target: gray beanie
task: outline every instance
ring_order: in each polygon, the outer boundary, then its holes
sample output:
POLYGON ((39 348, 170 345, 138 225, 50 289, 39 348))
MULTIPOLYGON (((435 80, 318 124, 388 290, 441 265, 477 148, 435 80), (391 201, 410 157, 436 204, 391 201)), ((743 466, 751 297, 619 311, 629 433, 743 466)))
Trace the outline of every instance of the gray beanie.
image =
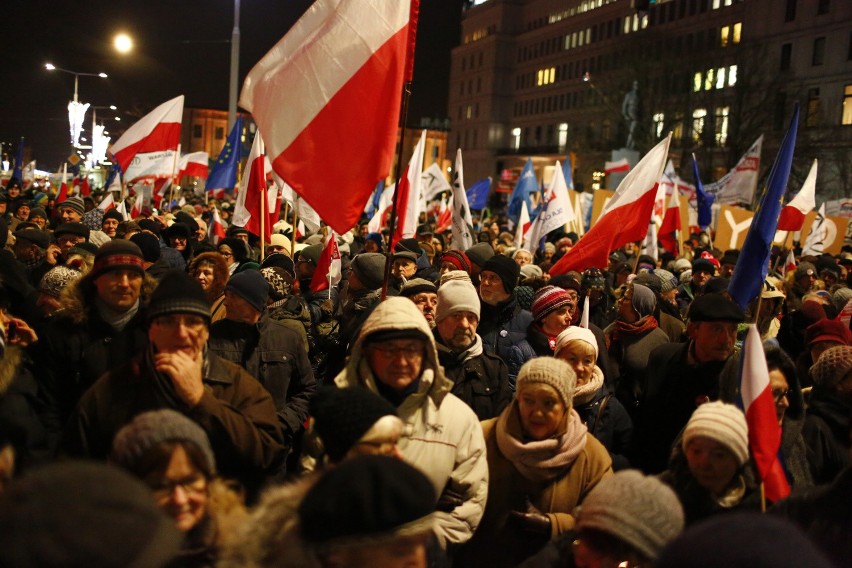
POLYGON ((633 283, 633 290, 632 305, 635 311, 639 314, 640 318, 653 314, 656 306, 656 297, 650 288, 643 285, 633 283))
POLYGON ((682 446, 685 451, 691 439, 699 436, 708 438, 717 442, 729 449, 736 458, 741 467, 749 458, 748 435, 748 427, 743 411, 732 404, 724 403, 720 401, 703 403, 694 411, 683 432, 682 446))
POLYGON ((352 270, 367 290, 375 290, 381 288, 384 277, 386 258, 384 254, 378 253, 362 253, 354 257, 350 263, 352 270))
POLYGON ((843 287, 838 289, 833 293, 832 298, 832 302, 834 306, 839 312, 843 309, 852 297, 852 289, 847 287, 843 287))
POLYGON ((85 214, 85 207, 84 202, 82 198, 78 196, 74 196, 56 205, 56 209, 69 208, 77 212, 81 216, 85 214))
POLYGON ((144 412, 137 416, 117 433, 113 441, 111 460, 124 469, 132 470, 137 462, 153 447, 161 442, 172 441, 191 442, 201 450, 207 461, 208 471, 215 475, 215 458, 206 432, 197 424, 185 416, 171 409, 144 412))
POLYGON ((672 272, 662 269, 655 269, 654 274, 658 277, 662 284, 662 293, 666 293, 678 287, 678 283, 677 279, 672 272))
POLYGON ((560 359, 545 356, 531 359, 522 366, 517 376, 517 386, 516 397, 525 385, 537 383, 549 385, 559 394, 566 409, 572 408, 573 396, 576 384, 576 374, 568 363, 560 359))
POLYGON ((672 489, 654 477, 646 476, 635 470, 625 470, 603 479, 595 486, 575 512, 577 531, 591 529, 611 535, 635 549, 648 559, 655 560, 666 545, 680 534, 684 526, 684 514, 678 498, 672 489))
POLYGON ((438 304, 436 310, 436 322, 440 322, 447 317, 452 314, 463 311, 474 313, 478 319, 480 316, 480 305, 479 297, 475 288, 468 277, 467 280, 448 280, 442 283, 438 291, 438 304))

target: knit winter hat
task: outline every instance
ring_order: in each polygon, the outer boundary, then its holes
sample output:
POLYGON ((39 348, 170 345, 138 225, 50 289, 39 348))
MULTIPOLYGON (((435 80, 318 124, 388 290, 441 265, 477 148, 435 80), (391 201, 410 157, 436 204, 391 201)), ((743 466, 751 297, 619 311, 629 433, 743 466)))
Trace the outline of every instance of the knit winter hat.
POLYGON ((634 283, 633 288, 632 305, 635 311, 639 314, 640 318, 653 314, 656 307, 656 297, 653 291, 649 288, 643 285, 634 283))
POLYGON ((382 287, 384 277, 386 258, 384 254, 378 253, 363 253, 354 257, 350 264, 352 270, 367 290, 376 290, 382 287))
POLYGON ((659 277, 654 273, 645 270, 636 275, 631 281, 633 284, 640 284, 650 289, 655 295, 662 293, 662 283, 659 277))
POLYGON ((387 416, 398 417, 397 411, 389 402, 365 388, 357 387, 341 388, 329 387, 320 389, 310 401, 310 414, 314 420, 314 428, 321 439, 331 462, 338 463, 380 419, 387 416))
POLYGON ((556 346, 554 352, 554 356, 558 355, 561 350, 569 343, 576 340, 583 341, 591 346, 594 350, 596 360, 598 355, 598 344, 593 332, 589 329, 576 326, 569 326, 558 335, 556 346))
POLYGON ((61 265, 58 265, 47 272, 42 278, 38 287, 39 292, 46 294, 55 298, 59 298, 60 293, 70 284, 81 277, 81 273, 76 269, 61 265))
POLYGON ((152 294, 147 311, 148 324, 158 317, 173 314, 189 314, 201 316, 209 325, 210 321, 210 305, 199 282, 182 271, 174 270, 168 272, 162 279, 152 294))
POLYGON ((56 206, 60 211, 63 208, 69 208, 76 212, 80 215, 84 215, 85 211, 85 207, 84 202, 82 198, 78 196, 73 197, 69 198, 64 201, 56 206))
POLYGON ((517 285, 520 273, 520 267, 514 260, 504 255, 495 255, 486 261, 482 266, 482 272, 489 271, 494 272, 500 278, 507 293, 511 293, 517 285))
POLYGON ((121 269, 132 269, 144 275, 143 260, 142 252, 138 246, 130 241, 122 239, 115 239, 100 246, 96 254, 93 267, 89 274, 90 279, 93 280, 102 274, 109 271, 121 269))
POLYGON ((438 322, 455 313, 464 311, 474 313, 479 320, 480 314, 480 310, 481 304, 476 289, 468 278, 468 281, 462 280, 450 280, 443 282, 438 291, 438 302, 434 321, 438 322))
POLYGON ((681 273, 687 270, 691 270, 692 265, 688 259, 684 258, 677 258, 672 265, 673 271, 677 273, 681 273))
POLYGON ((794 274, 794 280, 797 280, 805 276, 812 275, 816 276, 817 273, 815 265, 807 261, 803 261, 798 264, 794 274))
POLYGON ((824 341, 833 341, 845 345, 852 345, 852 332, 847 325, 840 321, 827 318, 823 318, 807 327, 805 334, 805 344, 809 347, 816 343, 824 341))
POLYGON ((568 363, 560 359, 545 356, 534 358, 528 361, 521 367, 516 380, 517 388, 516 395, 527 385, 539 383, 551 386, 559 395, 566 409, 570 409, 572 405, 574 392, 576 384, 576 374, 568 363))
POLYGON ((160 259, 161 253, 160 240, 154 235, 147 232, 140 232, 131 236, 130 241, 137 245, 141 251, 145 261, 153 263, 160 259))
POLYGON ((200 449, 206 460, 207 471, 212 475, 216 470, 214 454, 206 432, 196 423, 182 414, 170 409, 162 409, 143 413, 136 416, 131 422, 120 429, 113 440, 111 458, 114 463, 127 470, 134 471, 139 461, 143 459, 149 450, 158 444, 169 441, 193 443, 200 449))
POLYGON ((809 369, 809 374, 815 384, 824 387, 832 388, 841 382, 852 369, 852 345, 832 347, 821 354, 818 361, 809 369))
POLYGON ((229 280, 225 288, 225 292, 232 292, 249 303, 253 308, 259 312, 264 312, 269 296, 269 285, 262 275, 257 270, 248 270, 233 275, 229 280))
POLYGON ((698 436, 707 437, 723 445, 731 451, 738 460, 739 465, 743 465, 749 458, 748 437, 748 427, 743 412, 736 406, 718 401, 703 403, 694 411, 683 432, 682 446, 685 450, 691 440, 698 436))
POLYGON ((266 257, 261 264, 261 268, 278 267, 282 269, 292 280, 296 280, 295 264, 292 258, 288 254, 280 252, 273 252, 266 256, 266 257))
POLYGON ((574 307, 574 303, 567 291, 561 288, 554 286, 544 286, 537 291, 533 298, 531 309, 534 321, 540 322, 549 315, 566 306, 570 306, 574 307))
POLYGON ((460 250, 451 250, 444 252, 441 256, 441 263, 451 263, 457 270, 461 270, 470 273, 471 269, 471 262, 465 253, 460 250))
POLYGON ((591 529, 611 535, 624 542, 650 560, 655 560, 666 544, 678 536, 684 527, 684 514, 678 498, 672 489, 654 477, 644 475, 636 470, 625 470, 603 479, 595 486, 575 512, 576 529, 580 531, 591 529))
POLYGON ((97 566, 102 568, 137 567, 160 567, 169 565, 179 551, 183 538, 174 521, 158 508, 149 489, 144 483, 118 468, 101 463, 77 461, 63 461, 38 468, 13 481, 0 497, 0 566, 21 568, 55 568, 73 566, 97 566))
POLYGON ((410 280, 405 283, 400 291, 400 296, 406 297, 410 297, 423 292, 437 293, 437 288, 433 282, 422 278, 415 278, 410 280))
POLYGON ((521 278, 540 278, 543 276, 543 272, 541 268, 537 265, 533 264, 525 264, 520 270, 521 278))
POLYGON ((114 219, 121 223, 124 219, 120 212, 116 209, 111 209, 103 215, 102 221, 108 219, 114 219))
POLYGON ((466 249, 465 253, 471 263, 476 265, 480 268, 484 266, 485 262, 492 258, 495 254, 493 247, 488 243, 477 243, 467 250, 466 249))
POLYGON ((303 249, 299 254, 299 259, 317 265, 318 261, 323 249, 324 248, 322 244, 314 244, 316 245, 311 245, 303 249))
POLYGON ((677 288, 678 282, 676 278, 672 272, 662 269, 655 269, 653 274, 656 275, 661 282, 662 285, 661 290, 662 293, 668 292, 676 288, 677 288))
POLYGON ((430 531, 433 524, 433 513, 437 499, 432 483, 421 471, 403 461, 388 456, 358 456, 326 471, 308 491, 298 508, 302 538, 315 547, 326 550, 364 543, 376 544, 430 531))
POLYGON ((67 234, 71 234, 83 237, 88 240, 90 233, 90 229, 81 223, 71 222, 69 223, 61 223, 54 231, 54 236, 58 238, 62 235, 67 234))
POLYGON ((274 302, 282 300, 289 296, 292 289, 292 284, 294 280, 293 276, 284 269, 279 266, 269 266, 271 267, 261 268, 259 272, 269 285, 269 298, 274 302))

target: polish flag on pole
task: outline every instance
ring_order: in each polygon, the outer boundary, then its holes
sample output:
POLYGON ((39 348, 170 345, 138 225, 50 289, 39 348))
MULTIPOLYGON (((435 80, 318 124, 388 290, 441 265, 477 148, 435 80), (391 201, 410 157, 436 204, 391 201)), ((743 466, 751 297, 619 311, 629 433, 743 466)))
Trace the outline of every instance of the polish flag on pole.
POLYGON ((818 161, 815 158, 800 191, 790 202, 782 208, 779 219, 777 231, 799 231, 802 229, 805 217, 808 213, 814 209, 816 204, 815 197, 815 189, 818 165, 818 161))
POLYGON ((420 201, 419 197, 422 177, 422 169, 426 136, 426 130, 422 130, 420 139, 416 145, 405 172, 397 184, 397 193, 394 198, 397 199, 397 213, 398 217, 394 235, 390 244, 391 251, 395 243, 404 238, 413 237, 416 232, 420 211, 419 207, 420 201))
POLYGON ((797 266, 796 260, 792 250, 790 250, 787 257, 784 270, 785 274, 796 270, 797 266))
POLYGON ((182 156, 179 163, 177 179, 179 180, 185 176, 206 179, 209 173, 209 156, 207 152, 194 152, 182 156))
POLYGON ((679 194, 676 186, 674 186, 664 214, 663 220, 658 231, 658 238, 663 247, 670 253, 675 254, 679 254, 678 242, 676 236, 676 232, 681 230, 681 220, 679 194))
POLYGON ((403 82, 411 80, 419 0, 317 0, 301 18, 247 75, 240 97, 240 106, 251 112, 261 131, 265 132, 273 169, 286 181, 339 233, 347 231, 357 222, 364 204, 379 180, 387 176, 392 165, 396 146, 403 82))
POLYGON ((441 203, 441 208, 437 220, 437 224, 436 233, 442 233, 451 227, 453 222, 453 211, 449 205, 449 200, 446 196, 441 203))
POLYGON ((105 212, 109 211, 110 209, 117 208, 113 196, 113 192, 107 192, 106 197, 102 200, 98 206, 98 208, 105 212))
POLYGON ((80 188, 80 194, 83 196, 90 196, 91 193, 89 181, 87 176, 84 176, 80 188))
POLYGON ((125 200, 121 200, 116 207, 116 210, 121 214, 124 221, 126 221, 129 219, 128 214, 126 209, 125 200))
POLYGON ((605 162, 605 174, 620 173, 625 173, 630 170, 630 166, 626 158, 623 158, 619 160, 614 162, 608 161, 605 162))
POLYGON ((141 163, 160 159, 162 153, 168 151, 176 152, 180 141, 180 134, 184 100, 185 96, 181 95, 160 105, 133 125, 111 146, 110 151, 128 179, 133 179, 132 170, 129 169, 134 157, 139 155, 141 163))
POLYGON ((342 277, 342 269, 341 256, 338 247, 335 232, 330 230, 326 244, 317 262, 317 266, 309 286, 311 291, 315 293, 327 289, 339 283, 342 277))
POLYGON ((63 163, 63 169, 61 183, 59 192, 56 200, 56 204, 64 202, 68 197, 67 172, 67 163, 63 163))
POLYGON ((259 131, 257 132, 241 180, 239 193, 236 200, 233 216, 233 224, 241 227, 258 236, 263 236, 266 243, 271 239, 273 214, 277 221, 276 201, 280 208, 279 189, 275 184, 267 184, 267 175, 271 170, 265 154, 265 145, 259 131), (261 220, 261 215, 266 215, 266 219, 261 220))
POLYGON ((521 204, 521 208, 515 234, 514 246, 517 248, 521 248, 524 243, 524 237, 531 225, 531 221, 525 199, 521 204))
POLYGON ((213 245, 218 244, 219 240, 225 238, 226 234, 224 228, 223 223, 219 214, 218 208, 214 207, 212 210, 212 218, 210 223, 208 226, 208 238, 213 245))
POLYGON ((776 502, 790 494, 790 487, 782 465, 778 457, 781 440, 781 427, 778 421, 773 394, 770 386, 768 369, 759 331, 755 324, 749 324, 746 338, 743 349, 740 379, 740 390, 743 408, 748 426, 749 446, 759 475, 764 484, 766 498, 772 502, 776 502))
POLYGON ((629 242, 641 241, 645 238, 654 205, 658 184, 666 163, 671 134, 670 134, 643 157, 633 170, 626 175, 597 221, 576 245, 558 261, 550 270, 551 275, 563 274, 572 270, 582 271, 590 267, 605 268, 608 264, 608 258, 611 251, 629 242))

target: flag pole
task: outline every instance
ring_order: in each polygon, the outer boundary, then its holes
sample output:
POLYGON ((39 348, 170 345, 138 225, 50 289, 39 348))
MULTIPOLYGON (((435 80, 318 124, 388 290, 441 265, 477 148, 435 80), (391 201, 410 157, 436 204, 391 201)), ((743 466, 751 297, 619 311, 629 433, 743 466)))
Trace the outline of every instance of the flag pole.
MULTIPOLYGON (((265 244, 265 225, 267 220, 265 211, 267 203, 265 203, 268 198, 268 187, 265 187, 260 197, 260 261, 262 262, 264 258, 265 244)), ((264 185, 266 185, 266 181, 264 177, 264 185)))
POLYGON ((381 301, 386 300, 389 279, 392 265, 391 261, 394 242, 394 235, 397 221, 399 188, 405 136, 405 126, 411 93, 412 81, 406 81, 403 88, 400 115, 400 138, 397 150, 397 158, 395 172, 396 187, 394 193, 392 204, 392 208, 389 223, 389 243, 386 257, 384 275, 381 292, 381 301))
POLYGON ((174 200, 174 192, 176 184, 176 180, 175 179, 177 171, 177 164, 180 153, 181 147, 180 142, 177 147, 173 161, 173 166, 171 176, 171 183, 169 205, 169 213, 171 208, 171 204, 174 200))
POLYGON ((294 207, 293 228, 291 241, 290 254, 291 258, 293 258, 295 254, 296 233, 298 229, 298 214, 294 207))

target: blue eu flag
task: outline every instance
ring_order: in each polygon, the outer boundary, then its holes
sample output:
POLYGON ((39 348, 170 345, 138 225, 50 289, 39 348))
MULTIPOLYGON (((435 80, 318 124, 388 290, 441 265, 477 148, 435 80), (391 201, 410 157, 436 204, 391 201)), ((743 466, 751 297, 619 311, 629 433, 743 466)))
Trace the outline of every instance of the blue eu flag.
POLYGON ((231 190, 236 186, 237 180, 237 171, 241 152, 242 116, 238 115, 231 132, 226 140, 225 144, 210 172, 206 184, 206 191, 211 191, 224 189, 231 190))
POLYGON ((481 210, 486 207, 490 191, 491 181, 492 181, 490 177, 478 181, 465 190, 470 210, 481 210))
POLYGON ((526 202, 528 211, 533 211, 530 195, 537 192, 539 189, 531 158, 528 158, 517 183, 509 200, 507 211, 507 215, 514 225, 518 223, 522 207, 522 202, 526 202))

